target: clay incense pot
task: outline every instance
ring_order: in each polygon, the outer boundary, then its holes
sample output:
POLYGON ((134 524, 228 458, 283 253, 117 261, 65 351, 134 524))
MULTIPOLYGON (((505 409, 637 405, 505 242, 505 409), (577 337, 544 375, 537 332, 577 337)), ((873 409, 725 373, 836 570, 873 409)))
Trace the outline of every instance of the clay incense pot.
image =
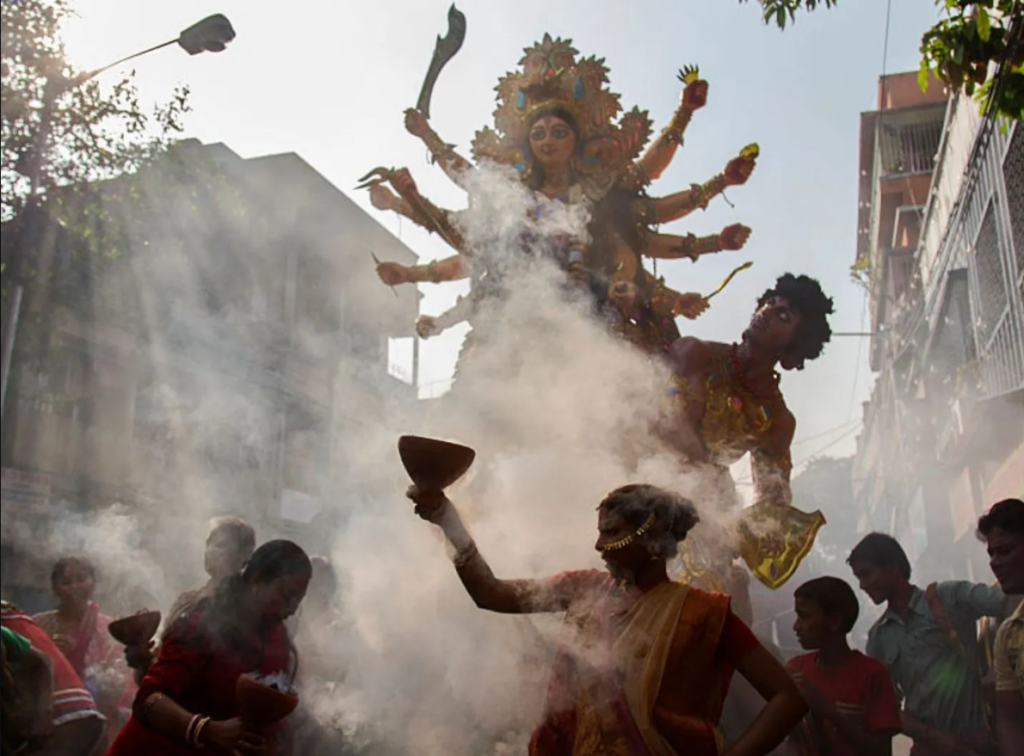
POLYGON ((300 702, 296 694, 279 690, 257 682, 247 675, 241 675, 236 684, 236 694, 239 716, 248 723, 264 727, 275 723, 291 714, 300 702))
POLYGON ((108 626, 108 632, 116 640, 126 646, 147 648, 158 630, 161 619, 160 611, 141 610, 133 615, 110 622, 108 626))
POLYGON ((476 453, 472 448, 459 444, 438 439, 411 435, 404 435, 399 438, 398 445, 399 454, 404 467, 415 485, 422 491, 441 492, 462 477, 473 463, 476 453))

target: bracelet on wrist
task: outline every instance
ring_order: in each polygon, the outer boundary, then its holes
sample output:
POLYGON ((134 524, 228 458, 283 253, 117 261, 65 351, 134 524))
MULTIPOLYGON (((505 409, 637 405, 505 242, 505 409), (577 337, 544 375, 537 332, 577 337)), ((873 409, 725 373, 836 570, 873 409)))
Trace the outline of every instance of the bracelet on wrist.
POLYGON ((198 714, 194 714, 185 728, 184 737, 185 744, 192 747, 193 739, 193 735, 197 724, 202 717, 198 714))
POLYGON ((464 566, 480 553, 475 543, 471 541, 468 546, 458 551, 453 559, 453 562, 456 568, 460 568, 464 566))
POLYGON ((662 134, 663 139, 670 144, 682 146, 683 142, 683 131, 681 128, 671 125, 669 125, 663 129, 662 134))
POLYGON ((203 748, 203 744, 200 739, 202 731, 211 720, 209 716, 200 718, 193 730, 191 744, 194 749, 198 750, 203 748))
POLYGON ((679 108, 673 115, 668 125, 664 128, 662 133, 664 138, 671 143, 682 145, 683 141, 683 134, 690 120, 691 113, 683 108, 679 108))

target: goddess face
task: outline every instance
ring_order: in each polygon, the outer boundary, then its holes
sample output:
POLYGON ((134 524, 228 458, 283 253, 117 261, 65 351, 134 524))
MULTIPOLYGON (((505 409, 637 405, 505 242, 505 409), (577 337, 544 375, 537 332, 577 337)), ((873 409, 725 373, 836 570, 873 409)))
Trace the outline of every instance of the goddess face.
POLYGON ((567 168, 577 146, 577 139, 573 127, 566 121, 556 115, 547 115, 539 118, 532 125, 529 136, 530 149, 534 159, 547 171, 561 171, 567 168))

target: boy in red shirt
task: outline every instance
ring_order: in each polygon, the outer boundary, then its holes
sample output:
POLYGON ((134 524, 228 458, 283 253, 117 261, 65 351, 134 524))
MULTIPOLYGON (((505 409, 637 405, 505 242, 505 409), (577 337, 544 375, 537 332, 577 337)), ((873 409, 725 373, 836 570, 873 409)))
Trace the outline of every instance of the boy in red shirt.
POLYGON ((892 737, 901 730, 900 712, 889 673, 883 664, 849 647, 847 637, 859 615, 859 604, 852 588, 843 580, 832 577, 821 577, 803 584, 795 592, 795 632, 802 647, 813 652, 792 658, 787 666, 804 695, 811 712, 790 738, 791 750, 800 756, 892 756, 892 737))

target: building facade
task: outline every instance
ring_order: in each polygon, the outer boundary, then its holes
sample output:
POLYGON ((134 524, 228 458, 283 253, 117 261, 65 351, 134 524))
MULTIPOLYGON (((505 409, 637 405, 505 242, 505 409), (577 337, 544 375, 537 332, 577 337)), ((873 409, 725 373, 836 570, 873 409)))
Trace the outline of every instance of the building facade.
POLYGON ((984 553, 973 536, 977 517, 998 499, 1024 494, 1024 124, 999 124, 978 115, 978 104, 962 93, 948 97, 935 83, 922 93, 916 83, 916 74, 899 74, 881 79, 878 111, 862 114, 860 199, 857 264, 869 289, 872 334, 869 361, 878 378, 864 410, 864 427, 858 442, 853 478, 861 531, 878 530, 893 534, 905 546, 921 579, 991 579, 984 553))
MULTIPOLYGON (((243 160, 223 145, 178 144, 157 166, 131 179, 106 183, 88 197, 94 224, 83 223, 83 207, 64 208, 47 231, 53 275, 27 290, 3 420, 3 581, 24 604, 41 600, 53 555, 77 550, 146 564, 147 578, 169 586, 193 579, 208 516, 237 513, 256 525, 258 538, 289 537, 322 554, 346 514, 336 494, 357 473, 343 443, 368 424, 415 404, 414 365, 396 366, 387 346, 396 338, 411 338, 419 297, 411 286, 394 294, 376 280, 372 255, 412 264, 415 255, 294 153, 243 160), (158 562, 181 576, 150 574, 158 562), (103 233, 100 251, 82 240, 103 233), (119 244, 129 246, 122 253, 96 254, 119 244)), ((159 586, 147 592, 161 599, 159 586)))

